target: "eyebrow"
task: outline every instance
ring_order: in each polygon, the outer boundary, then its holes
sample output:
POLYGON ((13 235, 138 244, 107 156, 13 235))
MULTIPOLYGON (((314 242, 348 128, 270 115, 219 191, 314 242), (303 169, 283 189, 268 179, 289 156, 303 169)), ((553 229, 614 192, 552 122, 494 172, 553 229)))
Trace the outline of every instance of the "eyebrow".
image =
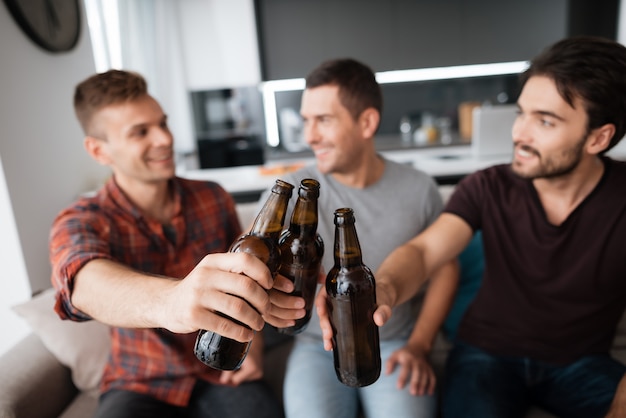
POLYGON ((531 112, 534 114, 551 117, 561 121, 565 121, 566 120, 562 117, 553 112, 549 111, 546 111, 539 110, 531 112))
POLYGON ((317 113, 319 114, 314 114, 307 117, 306 117, 302 114, 300 114, 301 118, 304 119, 319 119, 324 117, 329 118, 327 117, 332 117, 334 116, 330 113, 317 113))
MULTIPOLYGON (((151 125, 151 122, 142 122, 137 124, 136 124, 129 127, 128 132, 130 132, 136 129, 141 129, 151 125)), ((159 120, 159 124, 163 123, 163 122, 167 121, 167 116, 165 113, 162 118, 159 120)))
MULTIPOLYGON (((561 121, 565 121, 565 118, 564 118, 557 114, 551 111, 545 110, 535 110, 530 112, 531 114, 550 117, 554 118, 561 121)), ((517 104, 518 110, 522 112, 523 112, 522 106, 518 103, 517 104)))

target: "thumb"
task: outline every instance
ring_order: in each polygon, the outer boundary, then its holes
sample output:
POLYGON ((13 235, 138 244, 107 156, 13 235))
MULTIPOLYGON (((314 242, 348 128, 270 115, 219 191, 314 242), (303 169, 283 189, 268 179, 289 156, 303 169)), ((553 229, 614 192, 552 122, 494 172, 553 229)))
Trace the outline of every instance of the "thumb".
POLYGON ((391 308, 387 305, 380 305, 376 310, 373 315, 373 317, 374 321, 377 326, 381 327, 390 319, 392 312, 391 308))

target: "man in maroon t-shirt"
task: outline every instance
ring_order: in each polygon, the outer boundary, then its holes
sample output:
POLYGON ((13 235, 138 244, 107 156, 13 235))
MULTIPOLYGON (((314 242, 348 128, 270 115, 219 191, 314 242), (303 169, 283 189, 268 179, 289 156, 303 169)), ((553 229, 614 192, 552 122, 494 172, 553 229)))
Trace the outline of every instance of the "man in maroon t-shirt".
MULTIPOLYGON (((412 296, 437 267, 459 254, 470 241, 475 231, 482 230, 485 253, 485 272, 481 288, 460 324, 458 338, 448 360, 442 403, 444 417, 523 417, 531 405, 538 405, 558 416, 585 417, 606 416, 626 367, 608 355, 617 323, 626 307, 626 247, 622 244, 626 231, 626 164, 604 156, 626 133, 626 46, 602 38, 578 37, 559 41, 536 58, 522 77, 523 88, 518 99, 519 114, 512 128, 514 148, 512 163, 483 170, 466 177, 458 186, 441 216, 425 231, 392 253, 376 272, 379 306, 374 318, 380 326, 390 317, 390 308, 412 296)), ((320 297, 317 301, 326 341, 331 334, 320 297)), ((610 413, 619 416, 621 391, 621 386, 610 413)))

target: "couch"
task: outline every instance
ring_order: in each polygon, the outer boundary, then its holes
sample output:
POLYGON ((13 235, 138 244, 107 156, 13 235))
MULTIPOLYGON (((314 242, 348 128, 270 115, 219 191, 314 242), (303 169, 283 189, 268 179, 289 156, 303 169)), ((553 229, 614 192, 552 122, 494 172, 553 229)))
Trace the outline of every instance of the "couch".
MULTIPOLYGON (((105 326, 94 321, 83 323, 60 321, 52 311, 53 296, 51 291, 47 291, 27 303, 16 306, 15 310, 29 322, 33 331, 0 358, 0 418, 83 418, 91 416, 97 404, 97 386, 108 351, 108 332, 105 326)), ((289 338, 266 347, 265 366, 265 376, 279 398, 282 397, 282 382, 286 359, 292 344, 289 338)), ((449 344, 440 336, 434 348, 432 358, 437 374, 441 375, 449 344)), ((531 417, 550 417, 542 414, 531 417)))
MULTIPOLYGON (((60 320, 53 311, 53 291, 49 289, 12 309, 30 325, 31 333, 0 357, 0 418, 83 418, 91 416, 97 404, 98 384, 109 350, 108 327, 95 321, 80 323, 60 320)), ((265 377, 278 397, 282 399, 282 385, 286 359, 292 344, 290 339, 277 339, 271 332, 266 340, 265 377)), ((442 331, 437 338, 431 354, 431 361, 439 380, 442 381, 445 360, 451 345, 442 331)), ((612 354, 622 362, 626 362, 626 318, 623 318, 618 328, 612 354)), ((242 225, 249 225, 256 210, 256 204, 237 205, 242 225)), ((536 408, 527 413, 527 418, 548 418, 554 416, 536 408)), ((450 189, 441 189, 445 199, 450 189)), ((461 286, 459 294, 464 291, 461 286)))
MULTIPOLYGON (((25 319, 33 331, 0 357, 0 418, 74 418, 91 416, 97 404, 99 381, 109 352, 110 340, 108 327, 95 321, 80 323, 60 320, 53 311, 54 292, 50 288, 29 301, 14 307, 14 311, 25 319)), ((278 397, 282 397, 282 380, 286 359, 292 344, 291 338, 271 338, 272 343, 266 346, 265 364, 266 378, 278 397)))
MULTIPOLYGON (((108 350, 107 342, 108 332, 104 325, 94 322, 80 323, 61 321, 52 312, 52 292, 47 291, 32 300, 14 308, 30 323, 33 331, 0 358, 0 418, 83 418, 91 416, 96 406, 98 393, 97 385, 108 350)), ((292 342, 287 339, 266 347, 265 376, 279 398, 282 398, 282 386, 285 364, 292 342)), ((440 333, 431 354, 431 360, 440 381, 442 376, 446 356, 451 344, 440 333)), ((622 361, 626 361, 626 321, 623 320, 615 340, 613 354, 622 361)), ((554 416, 536 408, 528 413, 527 418, 548 418, 554 416)))

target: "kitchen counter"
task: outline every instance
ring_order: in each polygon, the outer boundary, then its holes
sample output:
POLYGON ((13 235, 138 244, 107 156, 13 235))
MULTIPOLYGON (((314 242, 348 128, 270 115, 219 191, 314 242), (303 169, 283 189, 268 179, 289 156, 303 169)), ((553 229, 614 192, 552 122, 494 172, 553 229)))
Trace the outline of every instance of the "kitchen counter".
MULTIPOLYGON (((441 184, 455 183, 464 176, 475 171, 495 164, 506 163, 510 160, 510 156, 506 155, 487 158, 477 158, 473 156, 469 144, 443 147, 398 149, 390 150, 379 150, 379 153, 392 160, 402 163, 409 164, 431 175, 441 184)), ((312 157, 286 158, 266 163, 265 165, 257 165, 210 169, 182 170, 177 174, 185 178, 214 181, 220 184, 240 202, 256 200, 261 192, 269 188, 281 174, 297 169, 305 165, 314 163, 314 158, 312 157)))

